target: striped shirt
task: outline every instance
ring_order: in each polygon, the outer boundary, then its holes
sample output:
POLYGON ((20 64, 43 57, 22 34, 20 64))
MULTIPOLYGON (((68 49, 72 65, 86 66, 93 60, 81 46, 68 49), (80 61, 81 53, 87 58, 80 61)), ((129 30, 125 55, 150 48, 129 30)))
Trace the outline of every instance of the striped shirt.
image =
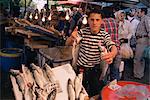
POLYGON ((85 27, 87 28, 81 29, 78 33, 80 36, 81 34, 82 40, 80 42, 80 49, 78 57, 77 64, 78 66, 87 67, 93 67, 97 64, 99 64, 101 60, 100 57, 100 53, 101 55, 98 44, 99 42, 100 41, 101 41, 103 45, 108 49, 106 50, 110 50, 112 45, 115 45, 115 43, 111 41, 110 35, 106 32, 104 30, 100 30, 97 34, 92 34, 89 27, 85 27))

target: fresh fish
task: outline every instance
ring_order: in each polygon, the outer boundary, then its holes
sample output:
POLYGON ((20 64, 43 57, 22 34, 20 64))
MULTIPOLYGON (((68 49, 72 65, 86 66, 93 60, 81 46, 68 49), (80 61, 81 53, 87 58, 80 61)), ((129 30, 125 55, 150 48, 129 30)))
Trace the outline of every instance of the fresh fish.
POLYGON ((82 88, 82 74, 78 74, 80 75, 76 76, 74 81, 75 87, 75 98, 78 99, 79 97, 80 92, 82 88))
POLYGON ((72 52, 72 56, 73 60, 72 61, 72 65, 75 71, 76 69, 77 71, 76 65, 78 57, 78 56, 80 45, 76 43, 76 41, 73 42, 72 52))
POLYGON ((51 91, 47 91, 44 89, 45 90, 41 89, 37 89, 36 87, 37 99, 38 100, 55 100, 56 96, 56 91, 57 93, 56 88, 51 91))
POLYGON ((48 77, 50 81, 50 82, 54 82, 57 81, 55 76, 53 72, 52 71, 51 67, 49 65, 45 64, 44 67, 48 77))
POLYGON ((50 83, 51 83, 51 82, 48 77, 47 74, 46 70, 43 68, 43 75, 47 82, 50 83))
POLYGON ((14 76, 21 74, 20 73, 20 71, 18 70, 10 69, 10 73, 14 76))
POLYGON ((41 68, 33 64, 31 65, 33 70, 33 75, 35 80, 39 87, 43 89, 46 84, 48 84, 48 82, 45 78, 43 72, 41 68))
POLYGON ((68 100, 75 100, 75 94, 73 82, 72 83, 71 79, 68 79, 68 84, 67 88, 68 92, 68 100))
POLYGON ((40 89, 36 88, 35 91, 36 89, 37 96, 36 100, 47 100, 48 94, 42 89, 40 89))
POLYGON ((89 100, 89 98, 84 88, 83 87, 79 95, 79 100, 89 100))
POLYGON ((47 100, 55 100, 57 91, 56 90, 55 88, 49 95, 48 94, 47 100))
POLYGON ((31 67, 33 70, 37 70, 38 72, 38 73, 42 75, 43 73, 41 68, 32 63, 31 66, 31 67))
POLYGON ((103 60, 100 65, 101 65, 102 69, 102 72, 100 76, 100 80, 103 80, 104 79, 107 72, 109 65, 108 67, 108 63, 107 65, 103 60))
POLYGON ((28 86, 32 86, 34 83, 35 82, 32 74, 28 68, 23 65, 22 66, 22 71, 25 79, 28 86))
POLYGON ((45 84, 44 83, 42 80, 41 74, 39 74, 37 70, 34 70, 33 74, 36 82, 39 87, 43 89, 45 84))
POLYGON ((34 93, 32 88, 31 87, 27 87, 25 88, 24 99, 27 100, 36 100, 36 95, 34 93))
MULTIPOLYGON (((100 76, 100 80, 103 80, 105 76, 108 69, 108 64, 105 63, 105 61, 102 61, 100 65, 102 66, 102 72, 100 76)), ((102 56, 107 53, 107 48, 106 50, 105 46, 102 46, 102 41, 99 41, 98 45, 101 53, 101 57, 102 56)))
POLYGON ((51 83, 55 83, 55 85, 54 85, 56 88, 58 93, 62 92, 62 88, 60 86, 59 82, 56 78, 51 68, 48 64, 44 64, 43 68, 46 73, 48 78, 51 83))
POLYGON ((16 81, 19 87, 20 90, 24 95, 25 91, 26 83, 25 81, 22 73, 19 73, 16 77, 16 81))

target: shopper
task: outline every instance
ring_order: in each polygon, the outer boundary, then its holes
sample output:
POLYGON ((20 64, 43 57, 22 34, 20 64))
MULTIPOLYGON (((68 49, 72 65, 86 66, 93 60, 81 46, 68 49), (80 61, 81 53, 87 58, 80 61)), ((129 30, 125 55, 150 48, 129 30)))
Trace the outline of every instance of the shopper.
POLYGON ((142 8, 140 9, 139 9, 138 13, 138 17, 140 17, 140 21, 141 20, 138 26, 137 25, 137 30, 135 36, 136 34, 136 48, 135 52, 134 65, 134 77, 140 79, 144 76, 145 62, 144 58, 143 60, 142 58, 144 49, 148 46, 150 46, 149 42, 150 32, 150 17, 146 15, 147 13, 147 8, 142 8))

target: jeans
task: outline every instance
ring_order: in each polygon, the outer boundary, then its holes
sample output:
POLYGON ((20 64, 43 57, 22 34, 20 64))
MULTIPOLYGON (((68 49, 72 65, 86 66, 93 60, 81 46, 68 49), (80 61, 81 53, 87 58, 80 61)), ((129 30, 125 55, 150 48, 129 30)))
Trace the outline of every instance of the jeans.
POLYGON ((121 55, 118 53, 114 59, 112 64, 109 65, 110 69, 110 81, 111 81, 115 79, 120 80, 119 71, 119 67, 121 63, 121 55))

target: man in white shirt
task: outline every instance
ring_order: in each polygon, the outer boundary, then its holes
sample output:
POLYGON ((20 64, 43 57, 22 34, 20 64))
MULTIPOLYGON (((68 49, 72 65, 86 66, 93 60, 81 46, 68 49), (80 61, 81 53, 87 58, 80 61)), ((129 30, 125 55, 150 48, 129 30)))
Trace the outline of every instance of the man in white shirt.
POLYGON ((128 42, 129 45, 130 43, 130 39, 132 35, 133 31, 132 33, 132 28, 130 27, 132 27, 131 23, 127 20, 125 18, 125 12, 123 10, 119 10, 116 15, 116 20, 117 18, 119 26, 118 29, 118 39, 126 40, 122 42, 128 42))
POLYGON ((135 18, 136 10, 135 9, 131 9, 129 12, 129 14, 127 16, 128 20, 131 24, 131 29, 133 33, 132 34, 130 41, 130 45, 133 51, 135 51, 136 42, 135 35, 136 30, 138 25, 140 21, 135 18))

